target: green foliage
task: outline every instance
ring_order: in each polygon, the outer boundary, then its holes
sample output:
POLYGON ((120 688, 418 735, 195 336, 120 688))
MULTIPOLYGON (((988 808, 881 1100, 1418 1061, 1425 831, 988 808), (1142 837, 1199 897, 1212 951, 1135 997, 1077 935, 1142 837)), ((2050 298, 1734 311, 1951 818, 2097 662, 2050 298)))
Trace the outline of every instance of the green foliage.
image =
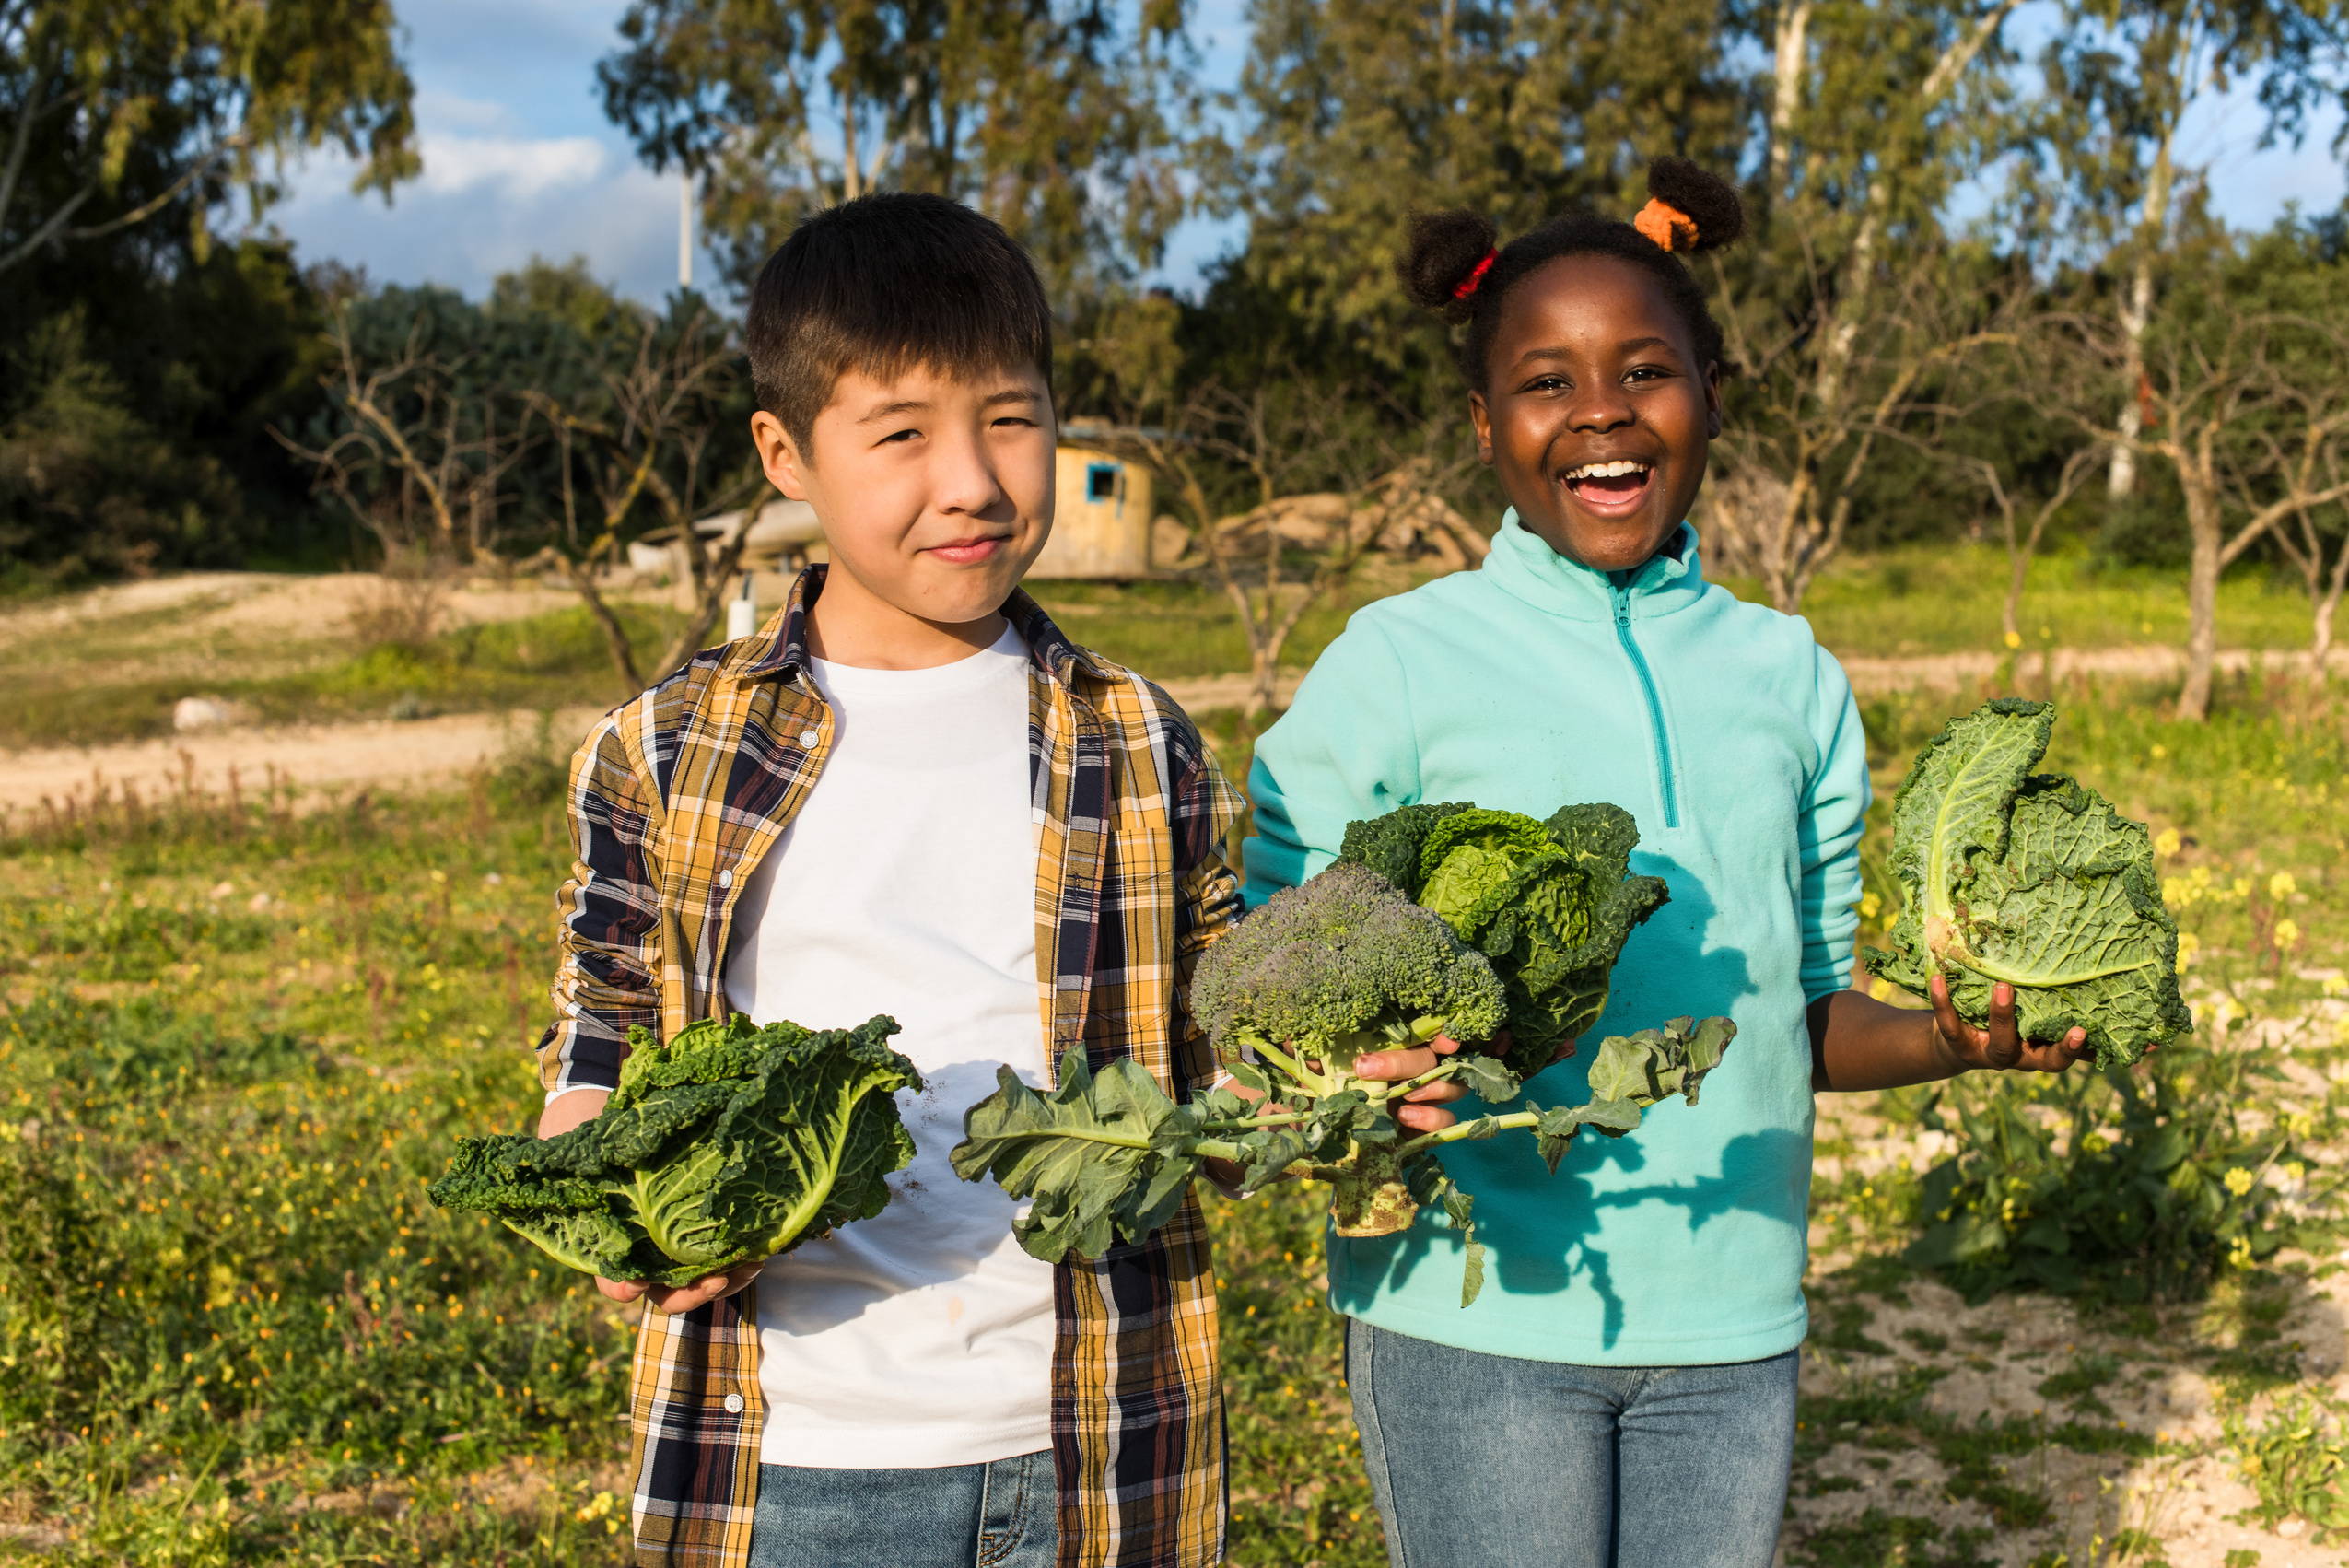
POLYGON ((2284 1194, 2265 1181, 2268 1171, 2296 1163, 2314 1119, 2254 1114, 2288 1084, 2280 1063, 2257 1051, 2214 1049, 2191 1039, 2165 1047, 2135 1071, 2075 1071, 2043 1082, 2004 1074, 1985 1084, 1959 1080, 1930 1096, 1921 1119, 1927 1128, 1958 1132, 1962 1151, 1931 1169, 1922 1181, 1919 1236, 1905 1255, 1913 1265, 1939 1269, 1972 1299, 2022 1284, 2067 1293, 2090 1290, 2120 1303, 2196 1294, 2225 1268, 2266 1259, 2298 1233, 2284 1194))
POLYGON ((1080 1050, 1064 1057, 1054 1094, 1041 1096, 1004 1069, 998 1093, 970 1109, 952 1164, 965 1180, 992 1176, 1013 1196, 1034 1200, 1014 1231, 1030 1254, 1054 1262, 1069 1250, 1098 1256, 1116 1235, 1135 1241, 1170 1218, 1204 1161, 1229 1161, 1245 1188, 1262 1188, 1285 1174, 1331 1183, 1334 1225, 1340 1235, 1382 1235, 1408 1228, 1422 1206, 1440 1203, 1465 1238, 1464 1306, 1479 1293, 1484 1258, 1473 1228, 1473 1198, 1452 1182, 1439 1157, 1443 1144, 1528 1129, 1553 1172, 1581 1129, 1618 1138, 1638 1128, 1643 1109, 1676 1093, 1691 1104, 1735 1031, 1727 1019, 1684 1019, 1601 1046, 1588 1104, 1484 1115, 1433 1134, 1408 1134, 1390 1108, 1424 1084, 1452 1079, 1495 1106, 1518 1100, 1520 1080, 1497 1059, 1462 1049, 1418 1078, 1397 1082, 1357 1077, 1354 1059, 1365 1051, 1421 1045, 1450 1027, 1498 1023, 1501 993, 1480 957, 1462 947, 1445 924, 1367 868, 1343 861, 1275 897, 1202 956, 1194 983, 1195 1005, 1235 1084, 1177 1106, 1142 1068, 1120 1061, 1093 1075, 1080 1050))
POLYGON ((1922 997, 1934 972, 1946 975, 1956 1011, 1978 1028, 1987 1026, 1992 989, 2002 981, 2014 987, 2017 1026, 2028 1039, 2054 1040, 2074 1026, 2084 1029, 2101 1063, 2124 1065, 2192 1026, 2177 985, 2178 932, 2156 883, 2151 837, 2143 825, 2121 817, 2109 802, 2068 778, 2032 774, 2047 748, 2056 715, 2051 705, 2000 698, 1949 724, 1920 755, 1895 802, 1892 868, 1908 895, 1887 950, 1866 949, 1868 969, 1922 997))
POLYGON ((1338 862, 1367 865, 1405 894, 1442 916, 1462 940, 1490 961, 1507 990, 1508 1067, 1521 1077, 1537 1072, 1605 1012, 1610 970, 1630 933, 1669 898, 1663 879, 1626 874, 1639 835, 1630 814, 1606 802, 1563 806, 1545 823, 1519 814, 1452 803, 1406 806, 1381 817, 1349 825, 1338 862))
POLYGON ((2241 1516, 2272 1529, 2287 1518, 2299 1517, 2314 1527, 2311 1539, 2318 1544, 2349 1533, 2349 1404, 2320 1395, 2300 1395, 2278 1401, 2257 1424, 2243 1411, 2229 1412, 2224 1423, 2224 1441, 2236 1451, 2238 1475, 2257 1492, 2257 1504, 2241 1516))
POLYGON ((598 1277, 682 1285, 750 1260, 787 1254, 801 1241, 880 1212, 890 1198, 884 1177, 910 1164, 915 1148, 899 1121, 894 1092, 922 1087, 913 1065, 885 1044, 896 1023, 878 1016, 858 1029, 814 1032, 787 1022, 757 1028, 739 1013, 729 1023, 697 1020, 664 1044, 636 1029, 617 1089, 596 1117, 550 1140, 514 1135, 465 1139, 428 1197, 443 1208, 493 1214, 561 1263, 598 1277))

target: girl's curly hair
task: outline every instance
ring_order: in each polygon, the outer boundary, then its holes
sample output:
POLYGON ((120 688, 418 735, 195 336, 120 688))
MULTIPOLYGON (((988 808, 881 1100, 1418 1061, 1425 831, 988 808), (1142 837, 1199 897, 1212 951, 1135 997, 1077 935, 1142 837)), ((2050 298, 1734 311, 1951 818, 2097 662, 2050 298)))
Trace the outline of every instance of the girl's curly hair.
MULTIPOLYGON (((1700 361, 1720 364, 1724 376, 1736 373, 1725 357, 1722 329, 1710 313, 1702 290, 1677 257, 1630 223, 1584 212, 1560 216, 1500 247, 1494 224, 1478 213, 1458 209, 1411 216, 1408 251, 1397 270, 1411 301, 1468 329, 1461 352, 1462 370, 1474 387, 1486 385, 1488 357, 1506 295, 1515 285, 1553 260, 1593 253, 1621 260, 1650 272, 1689 329, 1700 361)), ((1746 231, 1742 203, 1731 184, 1685 158, 1663 157, 1649 165, 1650 213, 1663 209, 1678 250, 1709 251, 1732 243, 1746 231)))

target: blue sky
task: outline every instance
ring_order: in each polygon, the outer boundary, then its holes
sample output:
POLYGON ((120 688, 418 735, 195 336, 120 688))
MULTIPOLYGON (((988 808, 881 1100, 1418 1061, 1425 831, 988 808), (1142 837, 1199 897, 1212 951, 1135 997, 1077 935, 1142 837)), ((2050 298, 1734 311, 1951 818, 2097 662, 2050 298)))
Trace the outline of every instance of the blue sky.
MULTIPOLYGON (((676 282, 678 183, 646 169, 601 111, 592 67, 614 45, 625 0, 401 0, 425 170, 386 206, 380 195, 352 196, 349 166, 334 156, 314 156, 294 173, 292 198, 268 215, 308 261, 331 257, 363 267, 378 282, 441 283, 479 297, 495 275, 538 255, 559 261, 583 254, 593 273, 634 297, 654 300, 676 282)), ((2246 93, 2201 114, 2185 139, 2188 161, 2211 163, 2217 210, 2238 227, 2265 227, 2292 198, 2312 212, 2334 208, 2345 189, 2342 168, 2325 146, 2335 122, 2328 118, 2303 150, 2255 151, 2260 118, 2246 93)), ((1221 86, 1235 80, 1245 45, 1244 0, 1208 0, 1194 12, 1209 77, 1221 86)), ((1198 221, 1177 232, 1161 278, 1181 289, 1196 284, 1201 266, 1234 240, 1233 228, 1198 221)), ((706 254, 695 259, 696 278, 707 285, 715 275, 706 254)))

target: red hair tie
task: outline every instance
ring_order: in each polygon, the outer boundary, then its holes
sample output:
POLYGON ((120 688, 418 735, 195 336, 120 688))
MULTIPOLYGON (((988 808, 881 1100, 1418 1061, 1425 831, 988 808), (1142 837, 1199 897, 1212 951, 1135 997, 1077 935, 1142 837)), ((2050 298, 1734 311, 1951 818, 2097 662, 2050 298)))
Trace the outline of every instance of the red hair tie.
POLYGON ((1685 248, 1693 249, 1700 238, 1696 223, 1685 214, 1659 199, 1652 198, 1631 221, 1635 229, 1667 252, 1676 249, 1676 240, 1685 248))
POLYGON ((1453 291, 1453 297, 1455 300, 1467 298, 1476 292, 1482 279, 1492 265, 1496 258, 1496 252, 1489 250, 1466 278, 1453 291))

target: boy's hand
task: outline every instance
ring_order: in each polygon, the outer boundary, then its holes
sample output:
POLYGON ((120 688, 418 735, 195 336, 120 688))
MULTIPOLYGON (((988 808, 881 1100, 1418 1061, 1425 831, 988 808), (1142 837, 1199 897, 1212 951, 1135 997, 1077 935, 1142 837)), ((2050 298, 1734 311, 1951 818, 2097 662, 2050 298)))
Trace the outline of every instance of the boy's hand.
POLYGON ((2003 982, 1993 985, 1987 1031, 1974 1029, 1956 1012, 1944 976, 1936 971, 1929 983, 1937 1047, 1950 1058, 1956 1071, 1982 1069, 2058 1073, 2091 1055, 2084 1030, 2074 1027, 2055 1044, 2021 1039, 2015 1020, 2015 993, 2012 986, 2003 982))
POLYGON ((649 1285, 641 1281, 622 1281, 597 1277, 598 1289, 606 1297, 623 1304, 649 1298, 654 1309, 669 1316, 689 1312, 714 1300, 736 1293, 760 1275, 767 1259, 742 1263, 725 1272, 709 1276, 684 1286, 649 1285))

